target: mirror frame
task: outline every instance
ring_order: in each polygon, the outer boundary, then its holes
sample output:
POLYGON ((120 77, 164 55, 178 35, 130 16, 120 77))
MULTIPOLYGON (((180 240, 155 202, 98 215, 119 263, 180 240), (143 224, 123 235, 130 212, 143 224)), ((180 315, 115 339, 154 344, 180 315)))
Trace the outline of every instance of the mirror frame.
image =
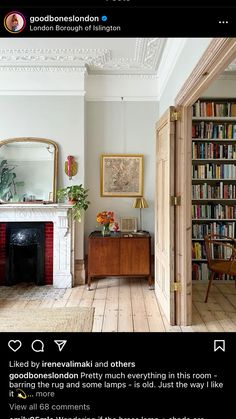
MULTIPOLYGON (((0 147, 7 144, 17 142, 32 142, 50 144, 55 147, 54 148, 55 152, 54 155, 53 176, 53 200, 49 202, 54 203, 56 203, 56 190, 57 186, 58 168, 58 147, 57 143, 51 140, 45 138, 31 137, 18 137, 16 138, 12 138, 4 140, 0 140, 0 147)), ((8 204, 16 204, 14 203, 8 202, 10 203, 8 204)))

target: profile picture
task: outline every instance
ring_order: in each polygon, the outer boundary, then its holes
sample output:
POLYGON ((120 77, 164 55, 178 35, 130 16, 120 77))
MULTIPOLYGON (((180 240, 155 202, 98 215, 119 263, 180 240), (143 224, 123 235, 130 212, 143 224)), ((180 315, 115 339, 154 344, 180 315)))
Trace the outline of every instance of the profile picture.
POLYGON ((11 33, 15 33, 14 34, 22 32, 26 25, 26 19, 20 12, 14 11, 7 14, 4 19, 4 25, 6 30, 11 33))

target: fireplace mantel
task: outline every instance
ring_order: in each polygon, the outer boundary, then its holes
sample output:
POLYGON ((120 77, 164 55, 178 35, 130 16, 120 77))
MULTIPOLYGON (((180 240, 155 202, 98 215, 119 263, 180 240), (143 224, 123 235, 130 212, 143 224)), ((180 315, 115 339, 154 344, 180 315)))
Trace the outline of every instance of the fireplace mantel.
POLYGON ((72 216, 71 205, 53 204, 28 204, 21 203, 17 204, 11 203, 13 204, 0 204, 0 221, 5 223, 10 222, 53 222, 54 226, 53 243, 53 286, 57 288, 69 288, 73 286, 74 270, 74 222, 72 216))
POLYGON ((72 208, 72 205, 68 204, 61 204, 53 203, 49 204, 35 203, 25 203, 21 202, 23 203, 13 203, 9 204, 1 203, 0 206, 0 211, 4 208, 46 208, 58 208, 67 209, 72 208))

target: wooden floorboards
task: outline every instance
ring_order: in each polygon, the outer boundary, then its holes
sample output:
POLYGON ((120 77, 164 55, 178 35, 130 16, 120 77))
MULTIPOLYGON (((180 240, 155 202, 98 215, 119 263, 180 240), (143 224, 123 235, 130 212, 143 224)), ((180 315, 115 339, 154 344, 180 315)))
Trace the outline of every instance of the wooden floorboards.
POLYGON ((203 302, 206 294, 207 283, 203 283, 196 281, 193 285, 193 326, 192 324, 193 331, 214 332, 236 332, 236 290, 234 281, 228 283, 214 282, 211 288, 207 304, 203 302))
MULTIPOLYGON (((80 286, 67 290, 62 298, 56 300, 47 298, 42 300, 5 299, 1 298, 1 288, 0 291, 0 312, 5 308, 57 307, 95 307, 95 313, 93 327, 93 332, 236 332, 236 289, 234 283, 213 283, 210 293, 208 303, 204 303, 207 284, 199 282, 193 283, 193 322, 192 326, 170 326, 157 303, 154 290, 149 289, 147 281, 141 278, 106 278, 98 280, 92 282, 92 288, 89 292, 86 286, 80 286)), ((14 292, 17 293, 17 287, 14 287, 14 292)), ((24 285, 20 283, 19 287, 24 285)))

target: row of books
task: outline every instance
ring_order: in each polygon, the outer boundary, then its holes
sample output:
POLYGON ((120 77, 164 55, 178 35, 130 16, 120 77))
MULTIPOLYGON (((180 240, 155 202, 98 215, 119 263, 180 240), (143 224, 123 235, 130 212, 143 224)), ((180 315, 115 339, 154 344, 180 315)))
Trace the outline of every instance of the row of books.
MULTIPOLYGON (((211 259, 222 260, 228 259, 231 257, 232 253, 232 249, 222 244, 222 245, 216 244, 218 245, 210 245, 212 246, 211 251, 211 259)), ((193 259, 202 260, 206 259, 206 251, 204 242, 192 242, 192 257, 193 259)))
POLYGON ((230 220, 236 218, 236 205, 209 204, 205 205, 203 204, 193 204, 192 207, 192 218, 197 219, 215 219, 219 220, 230 219, 230 220))
POLYGON ((236 116, 236 102, 232 101, 206 101, 198 100, 192 107, 192 115, 195 117, 232 117, 236 116))
POLYGON ((197 263, 193 263, 192 266, 192 279, 195 280, 207 280, 209 276, 209 272, 208 267, 206 263, 200 263, 202 264, 197 263))
POLYGON ((192 227, 192 238, 195 239, 204 239, 205 235, 211 234, 212 233, 224 236, 235 237, 235 222, 230 222, 225 224, 217 222, 212 222, 214 223, 194 224, 192 227))
POLYGON ((224 184, 224 183, 220 181, 218 185, 211 185, 206 183, 197 185, 192 185, 192 199, 236 199, 236 184, 224 184))
POLYGON ((236 144, 229 144, 207 143, 201 143, 197 142, 197 143, 193 141, 192 144, 192 158, 195 159, 236 159, 236 144))
POLYGON ((196 138, 203 139, 203 138, 210 139, 236 139, 236 124, 226 123, 222 124, 210 122, 201 121, 200 123, 194 123, 192 126, 192 138, 196 138))
MULTIPOLYGON (((209 278, 209 272, 208 267, 206 263, 193 263, 192 266, 192 279, 195 280, 208 280, 209 278)), ((235 279, 231 276, 224 274, 220 275, 215 273, 214 280, 224 280, 222 281, 229 280, 233 280, 235 279)))
POLYGON ((206 252, 204 243, 196 242, 192 242, 192 259, 196 259, 200 260, 202 259, 206 259, 206 252))
POLYGON ((236 177, 236 165, 232 164, 221 164, 211 163, 207 163, 205 164, 194 164, 192 167, 192 175, 193 179, 235 179, 236 177))

